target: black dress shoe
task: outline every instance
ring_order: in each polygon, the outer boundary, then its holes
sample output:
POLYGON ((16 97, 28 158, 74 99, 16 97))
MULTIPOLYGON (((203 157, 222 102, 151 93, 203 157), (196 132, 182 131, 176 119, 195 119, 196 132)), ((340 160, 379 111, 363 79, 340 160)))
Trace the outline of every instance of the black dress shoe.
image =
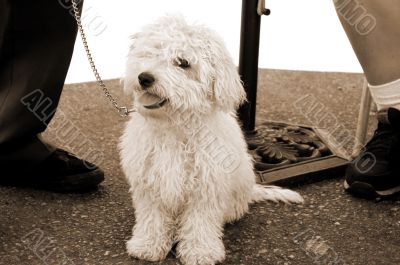
POLYGON ((15 163, 7 166, 9 172, 1 173, 2 169, 0 167, 0 184, 2 185, 22 187, 27 187, 58 192, 83 192, 95 189, 104 179, 104 172, 92 163, 78 158, 72 154, 61 149, 57 149, 49 157, 36 167, 30 170, 23 170, 24 165, 15 163))

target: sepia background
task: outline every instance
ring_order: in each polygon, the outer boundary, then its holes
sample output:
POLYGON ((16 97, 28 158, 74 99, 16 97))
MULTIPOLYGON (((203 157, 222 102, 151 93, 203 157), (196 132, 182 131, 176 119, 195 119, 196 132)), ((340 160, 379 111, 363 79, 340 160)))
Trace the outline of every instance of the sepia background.
MULTIPOLYGON (((85 0, 84 7, 83 23, 86 29, 90 46, 100 72, 105 79, 122 77, 125 59, 129 45, 129 36, 140 30, 142 26, 165 14, 178 12, 183 14, 187 20, 207 25, 217 31, 223 38, 234 60, 238 64, 241 11, 241 0, 205 0, 199 1, 177 0, 129 1, 118 0, 114 1, 85 0)), ((267 0, 265 5, 273 11, 270 16, 262 18, 259 68, 316 71, 351 72, 361 72, 361 68, 342 28, 331 0, 267 0)), ((71 83, 89 81, 94 79, 87 62, 80 39, 78 39, 66 83, 71 83)))

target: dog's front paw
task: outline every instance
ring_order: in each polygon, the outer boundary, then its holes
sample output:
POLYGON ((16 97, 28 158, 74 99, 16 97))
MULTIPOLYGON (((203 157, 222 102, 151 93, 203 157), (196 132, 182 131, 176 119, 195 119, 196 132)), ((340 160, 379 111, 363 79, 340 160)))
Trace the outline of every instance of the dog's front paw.
POLYGON ((145 239, 133 236, 126 244, 128 254, 133 257, 140 259, 154 262, 157 261, 164 260, 167 255, 169 251, 170 250, 166 248, 157 244, 157 242, 153 242, 152 240, 145 239))
POLYGON ((212 242, 212 244, 207 244, 204 242, 200 244, 192 242, 187 242, 183 241, 178 244, 177 249, 178 256, 184 265, 213 265, 222 262, 225 258, 225 249, 221 239, 216 242, 212 242))

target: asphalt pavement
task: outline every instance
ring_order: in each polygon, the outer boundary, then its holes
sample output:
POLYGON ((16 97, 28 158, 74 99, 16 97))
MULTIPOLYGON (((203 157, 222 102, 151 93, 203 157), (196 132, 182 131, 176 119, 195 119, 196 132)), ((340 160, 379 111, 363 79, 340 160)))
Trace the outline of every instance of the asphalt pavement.
MULTIPOLYGON (((126 119, 117 115, 95 83, 65 85, 58 112, 44 136, 49 141, 97 163, 105 171, 106 179, 98 190, 85 194, 62 194, 0 186, 0 265, 72 264, 108 265, 121 264, 153 264, 130 258, 125 251, 125 243, 129 238, 135 221, 127 184, 120 169, 117 145, 126 119)), ((395 197, 389 200, 366 200, 353 197, 343 191, 343 175, 294 188, 304 196, 305 205, 287 205, 271 203, 258 203, 252 206, 250 212, 241 220, 225 227, 226 264, 238 265, 267 264, 352 264, 356 265, 377 264, 400 264, 400 199, 395 197)), ((284 71, 276 70, 260 70, 257 112, 257 123, 270 120, 312 125, 312 119, 300 113, 293 104, 306 95, 313 96, 320 104, 322 112, 332 113, 343 127, 351 133, 355 131, 363 77, 359 74, 284 71)), ((106 82, 114 94, 124 103, 130 102, 123 94, 118 80, 110 80, 106 82)), ((179 264, 172 252, 162 264, 179 264)), ((375 124, 372 116, 369 133, 373 131, 375 124)))

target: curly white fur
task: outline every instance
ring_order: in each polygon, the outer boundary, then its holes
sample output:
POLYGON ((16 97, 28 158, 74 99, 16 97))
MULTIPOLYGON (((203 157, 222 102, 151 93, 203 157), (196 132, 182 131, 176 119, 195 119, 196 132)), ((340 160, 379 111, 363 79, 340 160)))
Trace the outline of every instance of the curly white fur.
POLYGON ((223 261, 225 257, 225 250, 222 241, 224 224, 238 219, 248 211, 248 204, 257 201, 268 200, 301 203, 303 198, 295 192, 273 186, 265 187, 255 184, 252 160, 247 151, 247 147, 234 111, 245 99, 245 93, 235 66, 223 42, 216 33, 203 26, 197 25, 188 25, 182 17, 163 17, 134 36, 128 59, 124 87, 125 91, 133 94, 134 104, 139 112, 133 114, 127 125, 120 144, 122 168, 130 185, 136 219, 132 237, 127 243, 128 254, 141 259, 156 261, 164 259, 174 243, 178 242, 177 253, 183 263, 189 265, 208 265, 223 261), (140 85, 138 77, 142 73, 150 73, 154 78, 154 82, 146 86, 140 85), (149 109, 144 107, 164 99, 168 100, 161 108, 149 109), (181 66, 182 59, 189 63, 185 66, 181 66))

